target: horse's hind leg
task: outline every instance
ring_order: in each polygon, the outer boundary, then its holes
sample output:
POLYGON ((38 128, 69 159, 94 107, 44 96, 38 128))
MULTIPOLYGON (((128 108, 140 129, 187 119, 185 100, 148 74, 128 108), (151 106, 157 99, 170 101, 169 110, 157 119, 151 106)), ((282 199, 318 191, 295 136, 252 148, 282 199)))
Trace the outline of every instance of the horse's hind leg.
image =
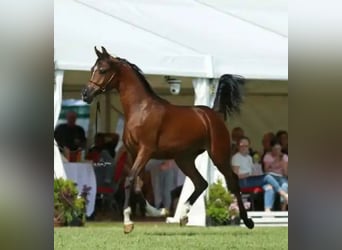
POLYGON ((175 159, 176 162, 179 167, 183 172, 184 174, 190 178, 194 185, 195 189, 185 203, 183 208, 182 209, 180 217, 180 225, 183 226, 188 222, 188 218, 187 215, 190 210, 191 207, 195 202, 201 194, 208 186, 208 182, 204 179, 196 168, 194 163, 195 157, 190 157, 192 158, 181 158, 175 159))
POLYGON ((221 152, 214 153, 216 152, 209 152, 209 154, 214 163, 220 172, 224 175, 228 188, 235 196, 237 200, 239 209, 240 216, 244 222, 244 223, 247 227, 251 229, 255 226, 253 220, 248 218, 246 210, 243 204, 240 192, 239 180, 237 175, 232 171, 230 160, 227 156, 227 154, 222 154, 222 159, 219 154, 221 152))

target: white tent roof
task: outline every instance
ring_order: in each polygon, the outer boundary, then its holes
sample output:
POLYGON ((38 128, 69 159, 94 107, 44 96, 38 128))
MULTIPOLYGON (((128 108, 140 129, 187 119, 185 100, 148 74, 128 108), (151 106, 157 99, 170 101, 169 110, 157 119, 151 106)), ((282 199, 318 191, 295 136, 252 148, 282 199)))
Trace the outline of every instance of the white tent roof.
POLYGON ((212 75, 212 69, 210 56, 202 54, 168 40, 109 16, 83 5, 78 2, 70 0, 56 0, 54 10, 54 33, 55 59, 57 68, 67 70, 90 70, 96 60, 96 56, 94 50, 94 46, 104 46, 112 54, 122 57, 139 66, 145 73, 154 74, 163 74, 193 76, 208 77, 212 75))
POLYGON ((226 73, 240 74, 247 78, 278 79, 288 79, 287 65, 288 61, 287 56, 288 50, 287 25, 284 24, 284 19, 287 23, 287 12, 284 6, 273 1, 275 7, 268 11, 269 4, 260 4, 266 8, 260 10, 257 4, 243 5, 234 1, 214 1, 166 0, 162 1, 152 0, 55 0, 55 56, 57 67, 61 69, 70 69, 89 70, 96 58, 92 48, 96 45, 106 47, 109 52, 126 59, 136 64, 147 74, 164 74, 201 77, 217 77, 226 73))
POLYGON ((197 2, 217 10, 218 11, 228 14, 257 26, 259 26, 267 30, 280 35, 281 36, 288 37, 288 0, 197 0, 197 2))

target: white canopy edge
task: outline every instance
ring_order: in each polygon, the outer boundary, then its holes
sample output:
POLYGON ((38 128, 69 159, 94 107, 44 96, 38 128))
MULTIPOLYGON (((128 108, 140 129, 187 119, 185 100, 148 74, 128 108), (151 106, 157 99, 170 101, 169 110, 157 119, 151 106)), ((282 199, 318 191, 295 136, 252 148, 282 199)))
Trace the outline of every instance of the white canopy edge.
MULTIPOLYGON (((212 57, 208 55, 188 56, 166 56, 160 55, 154 58, 157 66, 153 66, 143 61, 143 59, 139 57, 133 56, 136 60, 129 58, 125 58, 130 62, 137 65, 145 74, 156 75, 171 75, 189 77, 198 77, 211 78, 215 75, 213 75, 212 57), (186 66, 191 64, 191 67, 186 66)), ((79 63, 75 61, 73 62, 69 61, 57 60, 56 63, 56 68, 60 70, 67 70, 86 71, 90 71, 93 64, 89 63, 79 63)), ((93 53, 91 48, 88 53, 93 53)), ((94 57, 93 63, 95 62, 96 58, 94 57)), ((151 56, 149 56, 150 60, 151 62, 151 56)))
MULTIPOLYGON (((266 8, 261 11, 245 8, 250 11, 248 15, 244 14, 241 6, 236 7, 223 4, 223 11, 211 8, 198 1, 177 1, 165 0, 162 4, 155 0, 136 1, 106 0, 55 0, 55 58, 58 69, 67 70, 83 70, 88 71, 96 59, 93 50, 95 45, 106 47, 110 53, 124 58, 140 67, 145 74, 168 75, 175 75, 192 77, 219 78, 223 73, 238 74, 250 79, 288 80, 288 38, 261 27, 271 20, 276 19, 276 15, 272 15, 266 8), (263 16, 259 13, 267 13, 267 19, 260 20, 252 15, 263 16), (224 13, 227 9, 235 11, 234 15, 224 13)), ((288 17, 283 7, 278 13, 283 13, 282 22, 288 17)), ((277 29, 284 30, 279 24, 277 29)))

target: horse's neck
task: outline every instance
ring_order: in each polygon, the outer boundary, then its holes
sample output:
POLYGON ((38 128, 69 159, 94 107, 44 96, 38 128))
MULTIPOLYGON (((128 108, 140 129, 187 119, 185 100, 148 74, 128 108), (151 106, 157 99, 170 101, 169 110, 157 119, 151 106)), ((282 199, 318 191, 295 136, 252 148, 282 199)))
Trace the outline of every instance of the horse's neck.
POLYGON ((150 102, 152 101, 152 97, 151 96, 146 90, 142 83, 140 83, 138 79, 131 78, 133 79, 126 79, 121 82, 119 91, 121 103, 123 107, 124 113, 126 120, 130 117, 133 113, 140 112, 142 108, 150 102))

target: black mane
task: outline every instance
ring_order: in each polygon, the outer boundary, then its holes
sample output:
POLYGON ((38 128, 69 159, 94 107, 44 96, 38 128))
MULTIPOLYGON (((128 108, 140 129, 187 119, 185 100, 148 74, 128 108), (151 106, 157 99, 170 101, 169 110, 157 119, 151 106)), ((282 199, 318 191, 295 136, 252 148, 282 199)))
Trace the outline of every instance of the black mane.
POLYGON ((165 102, 169 102, 164 99, 160 97, 156 94, 147 80, 144 75, 142 71, 139 67, 134 64, 130 63, 130 62, 123 58, 116 57, 118 60, 127 64, 131 67, 138 77, 141 82, 142 82, 145 89, 149 94, 160 101, 165 102))

